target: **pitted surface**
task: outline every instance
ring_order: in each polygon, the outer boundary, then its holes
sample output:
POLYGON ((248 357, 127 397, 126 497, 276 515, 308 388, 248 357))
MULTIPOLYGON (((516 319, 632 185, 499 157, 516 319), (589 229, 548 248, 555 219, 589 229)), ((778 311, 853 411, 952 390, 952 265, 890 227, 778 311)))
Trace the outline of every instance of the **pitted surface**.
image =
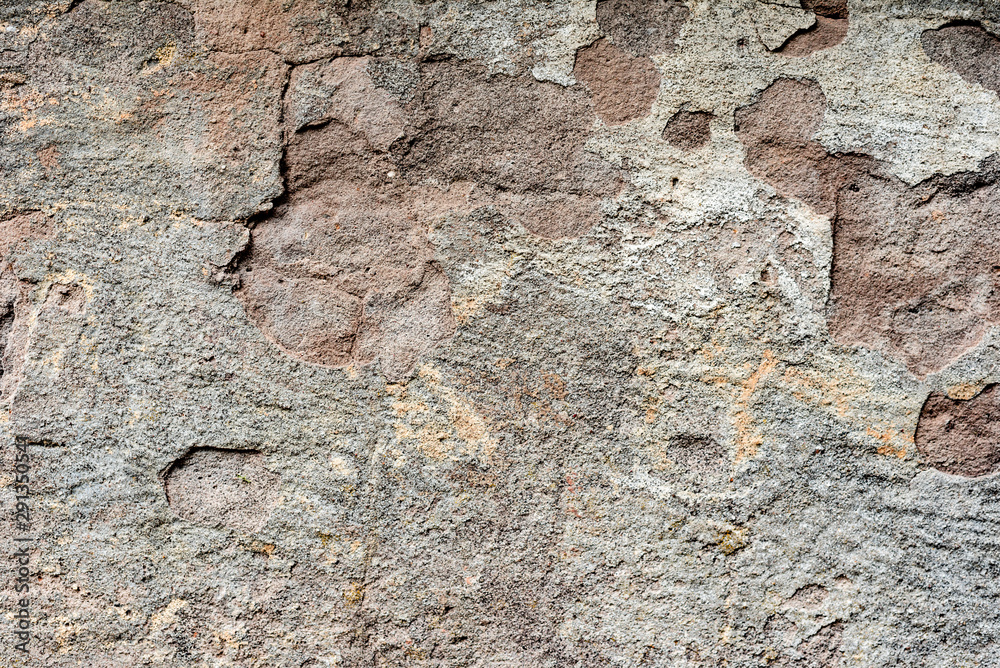
MULTIPOLYGON (((0 474, 5 512, 16 508, 15 456, 31 453, 30 652, 0 642, 2 666, 319 666, 522 667, 997 666, 1000 514, 996 413, 998 374, 996 213, 1000 118, 995 72, 998 15, 989 3, 894 0, 545 0, 312 0, 22 1, 0 6, 0 474)), ((9 568, 0 601, 8 631, 18 604, 9 568)), ((4 520, 0 534, 13 555, 17 523, 4 520)))

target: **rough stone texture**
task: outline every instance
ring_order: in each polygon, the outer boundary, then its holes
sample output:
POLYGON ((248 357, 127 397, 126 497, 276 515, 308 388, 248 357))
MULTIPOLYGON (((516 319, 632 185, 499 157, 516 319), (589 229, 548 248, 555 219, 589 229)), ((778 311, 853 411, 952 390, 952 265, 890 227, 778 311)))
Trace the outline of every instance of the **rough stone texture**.
POLYGON ((618 125, 648 115, 659 89, 660 75, 650 60, 642 57, 633 57, 604 38, 577 52, 574 73, 577 79, 585 83, 592 93, 597 114, 610 125, 618 125))
POLYGON ((982 476, 993 473, 1000 467, 1000 441, 996 385, 990 385, 974 396, 966 399, 952 398, 944 394, 932 393, 923 406, 915 437, 917 447, 922 456, 929 465, 944 472, 968 477, 982 476))
POLYGON ((802 10, 814 13, 814 23, 806 28, 798 30, 776 50, 787 56, 800 57, 809 55, 817 51, 835 46, 841 43, 847 35, 849 27, 849 19, 848 0, 801 0, 802 10))
POLYGON ((870 157, 862 154, 830 154, 812 137, 822 121, 825 98, 817 83, 780 79, 762 93, 760 100, 736 113, 736 133, 747 147, 747 169, 772 183, 780 193, 795 196, 832 219, 833 253, 828 316, 831 334, 837 341, 887 350, 920 377, 943 368, 981 341, 989 325, 1000 317, 1000 227, 997 222, 1000 211, 999 174, 995 157, 982 162, 978 171, 933 177, 910 187, 870 157))
POLYGON ((667 142, 676 147, 686 151, 694 150, 703 146, 711 140, 711 125, 714 115, 709 112, 699 111, 688 111, 683 109, 672 116, 664 128, 662 136, 667 142))
POLYGON ((690 12, 686 5, 679 0, 598 0, 596 7, 596 20, 601 30, 619 47, 630 52, 634 56, 650 56, 662 53, 670 53, 674 51, 676 39, 690 12))
POLYGON ((1000 90, 1000 39, 979 25, 953 24, 936 29, 925 31, 922 36, 922 47, 929 58, 956 72, 965 79, 994 91, 1000 90))
POLYGON ((229 528, 245 533, 255 533, 265 525, 275 505, 280 478, 263 467, 260 453, 255 451, 229 450, 210 448, 195 448, 170 465, 163 474, 164 491, 171 509, 180 517, 193 524, 210 527, 229 528))
POLYGON ((791 4, 774 3, 766 0, 759 0, 753 15, 756 32, 761 42, 768 50, 777 51, 795 36, 816 25, 816 15, 791 4))
POLYGON ((15 554, 18 453, 30 452, 30 652, 24 657, 11 641, 18 595, 12 558, 2 586, 1 666, 336 666, 519 667, 998 666, 998 440, 997 218, 1000 99, 993 83, 998 14, 990 3, 889 0, 822 2, 558 0, 178 0, 27 0, 0 5, 0 490, 0 541, 15 554))

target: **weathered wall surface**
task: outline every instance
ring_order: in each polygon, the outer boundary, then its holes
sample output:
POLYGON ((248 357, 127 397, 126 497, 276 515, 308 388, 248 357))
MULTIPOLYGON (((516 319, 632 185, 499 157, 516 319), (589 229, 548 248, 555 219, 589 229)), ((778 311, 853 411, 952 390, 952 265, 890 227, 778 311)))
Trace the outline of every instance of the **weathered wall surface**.
POLYGON ((4 554, 27 549, 29 593, 17 593, 18 558, 4 559, 1 664, 15 666, 621 666, 1000 666, 1000 565, 1000 191, 1000 9, 974 0, 230 0, 122 1, 22 0, 0 6, 0 419, 4 554), (30 518, 17 515, 17 457, 28 452, 30 518), (19 600, 27 598, 32 637, 26 654, 15 648, 19 600))

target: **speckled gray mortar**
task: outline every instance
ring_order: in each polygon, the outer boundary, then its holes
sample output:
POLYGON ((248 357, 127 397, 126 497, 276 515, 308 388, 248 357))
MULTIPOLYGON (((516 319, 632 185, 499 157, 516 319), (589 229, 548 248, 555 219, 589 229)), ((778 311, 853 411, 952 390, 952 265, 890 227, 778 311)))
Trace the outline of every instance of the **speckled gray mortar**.
MULTIPOLYGON (((996 90, 924 52, 923 33, 952 23, 994 33, 1000 14, 993 2, 849 0, 845 19, 815 0, 508 0, 179 0, 175 2, 3 0, 0 10, 0 241, 4 305, 0 543, 10 555, 30 535, 30 652, 16 650, 17 560, 3 560, 0 664, 14 667, 631 666, 1000 666, 1000 477, 951 475, 928 465, 914 441, 920 411, 931 392, 964 401, 1000 379, 1000 313, 982 315, 982 335, 927 373, 915 374, 892 348, 837 342, 828 324, 836 215, 756 172, 733 118, 779 79, 815 82, 826 103, 812 143, 830 155, 861 155, 907 188, 937 175, 974 172, 1000 148, 1000 102, 996 90), (353 194, 362 220, 376 198, 422 254, 415 274, 360 267, 369 288, 331 287, 338 276, 304 254, 293 274, 261 240, 302 206, 321 212, 353 194), (549 135, 507 138, 488 108, 424 104, 449 85, 427 73, 455 72, 473 99, 488 81, 510 94, 495 103, 526 129, 547 110, 520 107, 517 86, 587 116, 551 116, 575 133, 571 165, 546 164, 549 135), (31 455, 31 532, 14 522, 17 444, 31 455), (343 303, 364 304, 318 358, 313 346, 343 303), (692 140, 667 141, 667 121, 682 112, 703 112, 692 140), (266 269, 291 285, 278 305, 249 292, 266 269), (333 84, 314 73, 343 58, 362 59, 333 84), (425 286, 436 271, 451 309, 442 314, 425 286), (462 144, 485 136, 483 155, 463 156, 462 144), (310 109, 294 107, 300 79, 310 109), (302 285, 342 300, 330 307, 302 285)), ((349 254, 390 247, 375 226, 349 254)), ((398 259, 380 249, 379 268, 398 259)))

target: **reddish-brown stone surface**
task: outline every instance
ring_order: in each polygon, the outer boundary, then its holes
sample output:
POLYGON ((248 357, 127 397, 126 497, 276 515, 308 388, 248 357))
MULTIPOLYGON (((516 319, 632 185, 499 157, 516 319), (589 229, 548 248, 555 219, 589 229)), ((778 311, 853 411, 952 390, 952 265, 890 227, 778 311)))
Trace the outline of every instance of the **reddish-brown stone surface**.
POLYGON ((451 337, 455 330, 448 279, 436 264, 426 235, 436 216, 492 205, 540 237, 556 238, 583 235, 599 218, 600 201, 619 192, 622 178, 612 166, 583 149, 594 117, 590 99, 582 87, 567 89, 529 77, 490 76, 478 66, 430 62, 419 69, 419 82, 408 103, 377 86, 371 74, 377 64, 368 58, 342 58, 297 68, 291 77, 286 104, 289 136, 285 164, 289 197, 252 231, 251 247, 240 265, 241 297, 250 316, 272 342, 301 360, 332 367, 378 361, 390 380, 404 378, 420 357, 451 337))
POLYGON ((1000 393, 995 385, 990 385, 968 400, 953 399, 942 393, 931 393, 922 408, 915 436, 915 443, 922 459, 926 464, 944 472, 969 477, 976 477, 990 474, 1000 470, 1000 393))
POLYGON ((265 50, 277 47, 292 57, 303 57, 329 55, 333 47, 322 44, 343 27, 343 14, 348 4, 345 0, 326 2, 319 0, 301 0, 292 4, 278 0, 258 0, 250 4, 239 0, 187 0, 186 4, 192 9, 200 38, 216 50, 232 53, 265 50))
POLYGON ((780 194, 801 199, 822 215, 834 214, 838 195, 857 174, 867 172, 872 161, 868 156, 831 155, 813 137, 822 122, 826 103, 822 90, 815 82, 780 78, 762 92, 758 101, 737 111, 735 115, 735 129, 746 150, 745 164, 753 174, 772 184, 780 194))
POLYGON ((786 56, 801 57, 809 55, 817 51, 835 46, 843 41, 847 34, 849 26, 848 0, 802 0, 801 8, 815 13, 815 23, 811 27, 796 32, 777 50, 786 56))
POLYGON ((17 212, 6 215, 0 215, 0 260, 5 262, 9 261, 11 253, 32 240, 44 239, 52 236, 53 232, 51 219, 40 212, 17 212))
POLYGON ((689 17, 690 11, 686 5, 679 0, 598 0, 596 8, 596 18, 601 29, 618 46, 636 56, 650 56, 660 53, 672 53, 676 46, 676 40, 682 27, 689 17))
POLYGON ((410 178, 427 178, 448 183, 471 181, 478 185, 471 198, 478 205, 494 205, 519 221, 532 233, 547 238, 575 237, 585 233, 600 219, 599 204, 603 199, 617 195, 622 186, 622 175, 616 168, 584 148, 594 120, 594 105, 583 86, 568 88, 537 81, 527 73, 518 77, 489 76, 480 67, 431 62, 421 69, 422 88, 419 124, 410 150, 401 162, 410 178))
POLYGON ((649 58, 632 56, 606 39, 601 39, 590 46, 578 51, 574 72, 577 79, 585 83, 592 93, 596 110, 599 116, 610 125, 620 125, 649 114, 659 90, 660 75, 649 58))
MULTIPOLYGON (((269 219, 254 229, 252 251, 242 274, 243 288, 240 293, 251 317, 278 346, 305 361, 333 366, 382 360, 382 368, 391 380, 409 373, 419 356, 450 337, 454 331, 447 277, 431 261, 432 251, 426 239, 426 218, 420 219, 411 207, 409 190, 388 188, 367 193, 359 192, 357 184, 329 180, 297 192, 269 219)), ((438 197, 447 203, 446 193, 438 197)))
POLYGON ((944 26, 938 29, 925 31, 921 38, 923 49, 932 60, 956 72, 966 80, 977 83, 990 90, 1000 92, 1000 39, 977 24, 956 23, 944 26))
POLYGON ((1000 165, 992 158, 982 163, 979 171, 932 178, 911 188, 892 176, 875 173, 863 174, 839 197, 834 229, 834 260, 829 320, 832 334, 841 342, 886 348, 892 356, 904 362, 918 377, 941 369, 978 344, 990 326, 1000 319, 1000 269, 997 262, 1000 243, 1000 165))
POLYGON ((379 55, 411 54, 419 40, 420 26, 407 18, 386 10, 377 2, 342 0, 258 0, 251 3, 239 0, 183 0, 181 4, 188 6, 193 14, 197 35, 200 41, 214 50, 231 53, 246 53, 256 51, 272 51, 281 55, 286 62, 294 64, 313 62, 326 57, 344 55, 362 55, 378 51, 379 55))
POLYGON ((714 118, 714 114, 703 111, 689 111, 683 108, 672 116, 663 130, 662 137, 671 145, 686 151, 690 151, 705 145, 711 140, 711 123, 714 118))
POLYGON ((880 349, 906 364, 918 377, 941 369, 981 340, 987 328, 1000 317, 1000 275, 996 259, 1000 250, 1000 170, 991 158, 976 172, 934 177, 911 187, 892 175, 875 159, 862 154, 830 154, 813 137, 822 120, 826 97, 814 82, 780 79, 765 90, 758 101, 736 113, 736 131, 747 150, 745 162, 751 172, 772 184, 780 194, 798 198, 832 219, 834 243, 828 320, 831 333, 838 342, 880 349))

